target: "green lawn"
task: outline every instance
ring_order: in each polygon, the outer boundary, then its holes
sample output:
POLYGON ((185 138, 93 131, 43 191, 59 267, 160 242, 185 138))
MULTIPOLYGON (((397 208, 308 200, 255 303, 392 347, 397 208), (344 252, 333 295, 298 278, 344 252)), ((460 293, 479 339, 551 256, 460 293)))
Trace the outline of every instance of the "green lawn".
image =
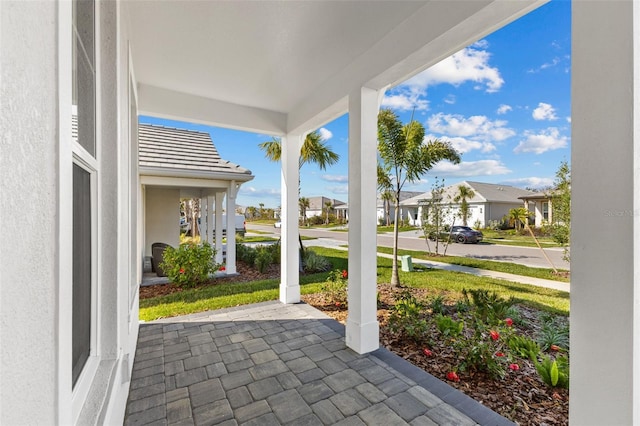
MULTIPOLYGON (((495 244, 520 246, 533 247, 538 247, 529 233, 522 235, 513 230, 501 230, 483 229, 482 232, 484 236, 483 241, 488 243, 495 244)), ((560 247, 551 237, 538 237, 538 240, 543 248, 550 247, 560 247)))
POLYGON ((267 242, 271 242, 278 241, 278 238, 263 236, 246 236, 242 238, 242 242, 245 243, 254 243, 267 242))
MULTIPOLYGON (((505 297, 513 296, 523 303, 557 314, 568 315, 569 309, 569 293, 541 288, 499 280, 474 276, 467 274, 431 269, 408 272, 400 272, 400 280, 404 286, 429 288, 433 290, 433 297, 443 294, 447 300, 453 301, 461 296, 462 289, 477 289, 481 288, 496 292, 505 297)), ((240 305, 278 299, 279 279, 246 283, 225 284, 199 289, 185 291, 151 299, 140 300, 140 319, 145 321, 240 305)), ((301 294, 319 293, 328 273, 301 276, 301 294)), ((347 251, 316 247, 314 251, 330 259, 335 269, 347 269, 347 251)), ((377 283, 389 283, 391 274, 391 259, 377 258, 377 283)))
MULTIPOLYGON (((431 257, 423 251, 417 251, 398 249, 398 255, 410 255, 414 258, 471 267, 476 268, 525 276, 546 279, 563 282, 570 282, 569 278, 554 274, 552 269, 530 267, 514 263, 493 261, 465 257, 449 256, 431 257)), ((380 253, 392 254, 393 249, 389 247, 383 247, 379 246, 376 250, 380 253)), ((565 272, 564 270, 559 270, 565 272)))
MULTIPOLYGON (((394 230, 394 226, 392 225, 390 226, 378 226, 377 229, 377 233, 384 233, 393 232, 394 230)), ((412 231, 418 230, 420 229, 412 226, 400 226, 399 228, 399 232, 412 231)))

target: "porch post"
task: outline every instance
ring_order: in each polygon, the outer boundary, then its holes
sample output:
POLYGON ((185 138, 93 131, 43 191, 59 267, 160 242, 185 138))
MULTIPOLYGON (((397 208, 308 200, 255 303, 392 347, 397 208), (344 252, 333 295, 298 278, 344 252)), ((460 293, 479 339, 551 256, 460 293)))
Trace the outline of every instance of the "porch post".
POLYGON ((227 193, 226 218, 226 230, 227 228, 226 237, 227 242, 226 245, 226 272, 229 274, 234 274, 237 272, 236 267, 236 259, 235 216, 235 201, 237 193, 237 185, 235 180, 232 180, 229 184, 229 188, 227 193))
MULTIPOLYGON (((215 197, 215 222, 214 229, 218 230, 222 230, 224 226, 222 221, 223 209, 224 192, 216 192, 215 197)), ((215 261, 219 264, 223 264, 223 247, 222 243, 223 237, 223 232, 215 232, 215 240, 214 247, 216 251, 215 261)))
POLYGON ((349 144, 348 199, 350 216, 348 238, 349 247, 348 262, 348 316, 346 326, 346 344, 355 351, 362 354, 379 349, 379 326, 377 318, 376 293, 377 289, 376 276, 377 263, 376 252, 376 210, 377 118, 379 106, 379 91, 366 88, 362 88, 351 93, 349 97, 349 144))
POLYGON ((206 200, 206 212, 207 216, 206 225, 206 241, 213 246, 214 245, 213 236, 213 230, 214 226, 213 219, 214 221, 213 214, 213 202, 214 200, 212 196, 208 195, 203 199, 206 200))
POLYGON ((298 242, 298 202, 299 180, 299 158, 303 137, 299 134, 289 134, 281 139, 282 148, 281 155, 281 233, 281 279, 279 295, 281 303, 300 303, 299 268, 300 257, 298 242))
POLYGON ((569 419, 571 425, 640 425, 640 1, 599 2, 577 2, 572 3, 572 162, 571 281, 576 284, 571 286, 571 347, 570 378, 571 399, 569 419))

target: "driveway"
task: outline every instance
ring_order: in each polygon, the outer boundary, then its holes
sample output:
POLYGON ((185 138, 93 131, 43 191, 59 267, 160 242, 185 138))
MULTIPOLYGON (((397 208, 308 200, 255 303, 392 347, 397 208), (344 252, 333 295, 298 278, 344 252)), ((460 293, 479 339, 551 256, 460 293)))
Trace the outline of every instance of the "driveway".
MULTIPOLYGON (((448 255, 468 257, 489 260, 515 263, 533 267, 550 268, 549 264, 539 248, 511 246, 484 243, 476 244, 453 244, 449 245, 447 251, 448 255)), ((426 244, 424 239, 421 235, 421 231, 409 231, 400 233, 399 238, 399 248, 409 250, 426 251, 426 244)), ((327 239, 348 244, 348 233, 329 230, 301 228, 300 233, 304 236, 327 239)), ((569 269, 569 263, 563 260, 563 250, 558 247, 544 250, 555 266, 561 269, 569 269)), ((377 239, 378 246, 393 247, 393 234, 378 234, 377 239)), ((252 229, 280 234, 280 229, 266 226, 247 223, 248 232, 252 229)))

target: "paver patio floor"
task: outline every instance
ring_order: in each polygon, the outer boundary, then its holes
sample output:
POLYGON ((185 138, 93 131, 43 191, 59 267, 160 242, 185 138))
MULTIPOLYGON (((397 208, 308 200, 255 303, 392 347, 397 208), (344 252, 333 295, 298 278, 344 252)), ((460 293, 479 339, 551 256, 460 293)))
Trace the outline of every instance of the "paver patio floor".
POLYGON ((339 425, 513 425, 509 421, 472 399, 385 349, 380 349, 370 354, 360 355, 345 346, 344 326, 309 305, 304 304, 286 305, 279 302, 266 302, 257 304, 166 319, 141 324, 125 420, 125 425, 339 425))

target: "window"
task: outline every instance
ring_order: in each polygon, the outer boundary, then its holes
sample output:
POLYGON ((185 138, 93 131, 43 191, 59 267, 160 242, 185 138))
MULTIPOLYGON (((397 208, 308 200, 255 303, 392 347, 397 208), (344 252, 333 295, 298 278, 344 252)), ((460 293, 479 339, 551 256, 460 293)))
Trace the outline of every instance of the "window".
POLYGON ((74 0, 72 4, 73 23, 72 54, 72 104, 73 200, 73 223, 72 310, 72 383, 75 387, 94 348, 95 337, 92 332, 95 321, 95 258, 95 225, 96 180, 98 171, 95 123, 96 106, 95 87, 94 18, 95 9, 93 0, 74 0))
POLYGON ((541 203, 542 211, 542 218, 544 221, 548 221, 549 219, 549 202, 543 202, 541 203))

